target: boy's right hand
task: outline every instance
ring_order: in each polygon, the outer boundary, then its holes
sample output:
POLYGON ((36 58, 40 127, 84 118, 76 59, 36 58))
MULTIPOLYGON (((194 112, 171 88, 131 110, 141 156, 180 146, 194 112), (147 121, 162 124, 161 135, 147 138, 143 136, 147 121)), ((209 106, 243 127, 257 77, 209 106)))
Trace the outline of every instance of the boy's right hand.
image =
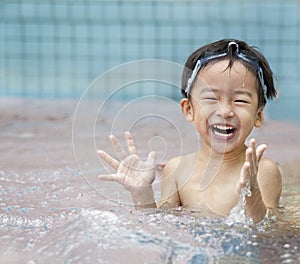
POLYGON ((125 151, 116 137, 112 135, 109 138, 112 144, 117 156, 121 160, 119 161, 115 159, 105 152, 101 150, 98 151, 98 155, 107 163, 117 171, 113 174, 98 175, 100 180, 109 181, 114 181, 118 182, 124 186, 126 190, 130 191, 132 195, 134 202, 141 203, 145 203, 149 204, 154 202, 152 187, 152 184, 155 178, 156 167, 155 163, 156 157, 156 152, 150 152, 147 159, 145 161, 141 160, 137 153, 137 152, 133 138, 130 132, 125 132, 125 138, 127 143, 128 149, 128 155, 125 151), (145 192, 152 192, 152 194, 146 195, 145 192), (143 198, 141 197, 139 198, 135 196, 148 196, 143 198))

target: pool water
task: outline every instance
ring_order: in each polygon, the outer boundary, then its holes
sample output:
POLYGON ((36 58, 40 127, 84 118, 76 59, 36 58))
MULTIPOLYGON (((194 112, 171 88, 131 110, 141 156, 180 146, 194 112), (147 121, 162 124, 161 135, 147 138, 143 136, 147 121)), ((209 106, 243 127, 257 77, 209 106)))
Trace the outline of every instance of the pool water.
MULTIPOLYGON (((178 208, 173 210, 134 210, 130 205, 120 203, 124 190, 116 185, 99 182, 97 178, 98 171, 90 171, 96 168, 89 164, 81 164, 81 171, 74 161, 71 134, 73 115, 76 102, 12 100, 1 101, 0 108, 1 123, 0 138, 0 263, 194 263, 300 263, 300 220, 299 133, 299 126, 278 122, 269 121, 256 137, 259 141, 268 142, 268 149, 266 155, 279 162, 283 171, 283 188, 279 211, 279 216, 259 225, 251 226, 242 222, 230 225, 222 218, 211 219, 197 213, 178 208)), ((160 123, 160 131, 156 131, 157 126, 151 124, 152 120, 143 120, 134 127, 143 130, 137 142, 139 146, 152 136, 162 135, 168 139, 166 158, 176 155, 179 144, 176 140, 178 135, 170 124, 160 123)), ((110 121, 115 114, 112 110, 120 108, 116 102, 101 120, 98 142, 107 142, 108 133, 111 127, 110 121)), ((83 154, 92 152, 85 147, 90 136, 84 129, 78 138, 83 154)), ((188 152, 194 147, 188 140, 190 135, 183 122, 181 138, 182 142, 189 144, 188 152)), ((161 107, 162 112, 175 116, 179 115, 161 107)), ((127 128, 127 124, 122 117, 120 124, 127 128)), ((135 109, 129 113, 141 113, 135 109)), ((159 198, 159 193, 155 192, 155 196, 159 198)), ((105 143, 105 149, 110 147, 105 143)))
POLYGON ((178 208, 173 210, 150 209, 137 211, 128 206, 120 205, 103 198, 85 182, 81 175, 68 168, 59 170, 24 173, 19 173, 12 171, 0 171, 1 183, 1 205, 0 222, 1 228, 0 235, 1 249, 0 254, 2 263, 19 263, 20 259, 24 263, 296 263, 300 261, 300 195, 295 195, 291 185, 284 188, 282 205, 280 211, 281 218, 273 219, 259 225, 251 226, 241 223, 232 225, 228 225, 224 219, 210 219, 202 216, 197 213, 178 208))

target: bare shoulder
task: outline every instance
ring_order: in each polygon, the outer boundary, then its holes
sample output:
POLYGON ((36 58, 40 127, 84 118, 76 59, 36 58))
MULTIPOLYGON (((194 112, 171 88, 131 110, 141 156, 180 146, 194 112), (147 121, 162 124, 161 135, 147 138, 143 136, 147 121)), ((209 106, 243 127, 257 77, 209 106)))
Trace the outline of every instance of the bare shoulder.
POLYGON ((263 158, 260 162, 259 167, 259 175, 263 176, 261 177, 267 180, 269 178, 273 178, 271 179, 277 178, 281 178, 281 175, 278 164, 272 160, 267 158, 263 158))
POLYGON ((187 174, 190 167, 191 162, 195 162, 195 157, 197 157, 197 154, 190 154, 188 155, 180 156, 170 159, 166 164, 163 171, 161 182, 161 197, 160 206, 167 204, 168 207, 175 207, 181 205, 181 201, 180 196, 178 192, 178 183, 183 175, 187 174))
POLYGON ((191 153, 193 154, 183 155, 185 156, 180 156, 170 159, 166 164, 164 168, 163 175, 163 177, 166 177, 171 175, 175 175, 189 168, 189 164, 191 163, 194 164, 195 160, 196 156, 197 158, 197 153, 191 153))
POLYGON ((263 158, 260 162, 259 166, 258 177, 258 181, 261 191, 263 199, 267 207, 271 208, 275 208, 278 204, 281 192, 282 186, 282 182, 281 173, 279 167, 277 163, 267 158, 263 158))

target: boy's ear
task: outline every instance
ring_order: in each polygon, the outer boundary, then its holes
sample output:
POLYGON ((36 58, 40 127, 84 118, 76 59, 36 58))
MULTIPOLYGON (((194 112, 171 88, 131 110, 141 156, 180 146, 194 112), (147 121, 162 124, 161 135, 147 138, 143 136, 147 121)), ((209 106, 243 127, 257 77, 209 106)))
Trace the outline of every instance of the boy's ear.
POLYGON ((254 126, 257 128, 261 127, 264 123, 264 116, 263 112, 264 108, 262 106, 257 112, 255 121, 254 126))
POLYGON ((193 108, 189 99, 187 98, 183 98, 180 102, 181 109, 183 114, 187 121, 191 122, 195 119, 194 118, 193 108))

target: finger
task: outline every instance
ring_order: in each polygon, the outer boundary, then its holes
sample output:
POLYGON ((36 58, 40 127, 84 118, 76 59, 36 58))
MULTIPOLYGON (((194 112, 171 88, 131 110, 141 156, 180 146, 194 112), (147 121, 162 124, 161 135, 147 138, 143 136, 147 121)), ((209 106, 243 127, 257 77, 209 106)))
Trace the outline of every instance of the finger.
POLYGON ((154 164, 157 156, 157 153, 155 151, 151 151, 148 155, 147 162, 153 164, 154 164))
POLYGON ((128 148, 128 152, 131 154, 137 154, 137 152, 135 144, 131 133, 127 131, 126 133, 125 131, 125 136, 127 143, 128 148))
POLYGON ((108 154, 105 152, 101 150, 100 150, 96 152, 98 153, 98 154, 100 158, 101 158, 113 168, 117 170, 119 168, 120 164, 120 162, 119 162, 113 158, 108 154))
POLYGON ((155 151, 151 151, 151 153, 150 151, 146 160, 143 165, 143 168, 146 168, 150 170, 152 169, 156 169, 157 167, 155 163, 157 155, 155 151))
POLYGON ((99 180, 106 181, 118 181, 118 178, 116 174, 107 174, 105 175, 98 175, 99 180))
POLYGON ((251 138, 249 142, 249 146, 252 150, 252 156, 253 164, 254 168, 257 168, 258 163, 256 153, 256 142, 254 138, 251 138))
POLYGON ((119 141, 114 135, 110 135, 109 138, 111 142, 115 152, 117 156, 120 160, 124 160, 127 156, 126 152, 124 150, 119 141))
POLYGON ((250 163, 249 164, 249 170, 252 175, 255 170, 253 156, 253 152, 252 148, 248 147, 250 148, 247 148, 246 153, 246 162, 250 163))
POLYGON ((260 161, 262 157, 265 150, 266 150, 267 146, 266 144, 262 144, 258 146, 256 150, 256 154, 258 162, 260 161))
POLYGON ((245 161, 245 163, 243 165, 241 172, 241 174, 238 185, 239 193, 242 188, 246 187, 247 184, 250 180, 250 168, 251 164, 247 161, 245 161))
POLYGON ((242 173, 243 177, 243 181, 241 181, 240 186, 240 194, 242 192, 244 196, 250 197, 252 195, 251 188, 251 176, 253 176, 253 175, 250 170, 251 168, 251 164, 247 162, 245 162, 243 166, 243 171, 242 173), (242 188, 244 190, 242 191, 242 188))

